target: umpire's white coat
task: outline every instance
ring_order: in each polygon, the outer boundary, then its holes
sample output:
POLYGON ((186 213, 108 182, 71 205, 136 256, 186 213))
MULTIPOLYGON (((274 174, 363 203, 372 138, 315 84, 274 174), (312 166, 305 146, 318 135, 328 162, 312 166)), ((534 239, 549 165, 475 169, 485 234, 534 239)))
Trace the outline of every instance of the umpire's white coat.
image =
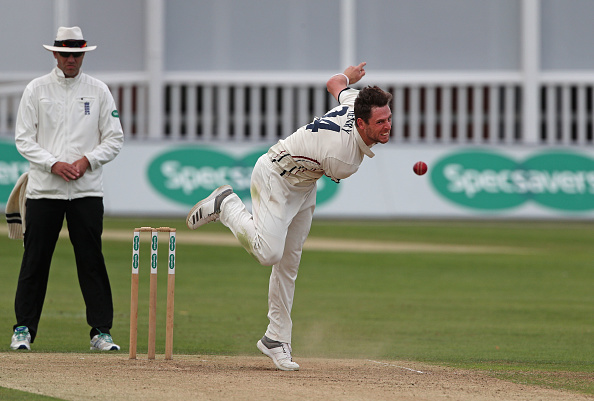
POLYGON ((23 94, 17 115, 15 138, 17 150, 31 163, 26 194, 28 198, 72 199, 90 196, 103 197, 102 174, 102 166, 115 158, 120 151, 124 141, 122 129, 114 100, 107 86, 101 81, 80 72, 75 78, 66 78, 61 70, 56 67, 48 74, 35 79, 28 84, 23 94), (51 173, 52 166, 58 161, 71 163, 84 156, 88 158, 90 167, 80 179, 67 182, 59 176, 51 173))

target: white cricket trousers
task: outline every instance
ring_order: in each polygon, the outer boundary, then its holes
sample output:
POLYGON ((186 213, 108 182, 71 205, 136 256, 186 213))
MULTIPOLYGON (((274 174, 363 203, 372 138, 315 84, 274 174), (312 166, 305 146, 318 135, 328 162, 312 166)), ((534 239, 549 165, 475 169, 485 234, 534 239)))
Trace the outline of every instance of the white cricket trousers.
POLYGON ((229 228, 247 251, 256 258, 260 264, 272 267, 269 285, 268 304, 268 312, 269 324, 265 335, 271 339, 290 344, 292 329, 291 311, 293 303, 295 287, 303 245, 309 233, 316 201, 316 182, 306 186, 295 186, 288 183, 274 168, 268 156, 265 154, 258 159, 253 170, 251 181, 252 215, 249 213, 240 198, 234 193, 226 198, 221 205, 220 221, 229 228))

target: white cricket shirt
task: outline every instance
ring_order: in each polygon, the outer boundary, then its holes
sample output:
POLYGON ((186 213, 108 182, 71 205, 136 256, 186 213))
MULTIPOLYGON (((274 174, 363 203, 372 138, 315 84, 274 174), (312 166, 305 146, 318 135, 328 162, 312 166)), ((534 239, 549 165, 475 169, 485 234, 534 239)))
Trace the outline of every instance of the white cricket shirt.
POLYGON ((281 140, 270 148, 267 154, 278 172, 293 184, 298 185, 310 184, 318 180, 322 175, 326 175, 336 182, 352 175, 357 171, 365 155, 371 158, 375 155, 365 143, 356 129, 354 111, 354 103, 359 91, 348 87, 338 95, 340 105, 332 109, 320 118, 316 117, 313 122, 302 127, 285 139, 281 140))

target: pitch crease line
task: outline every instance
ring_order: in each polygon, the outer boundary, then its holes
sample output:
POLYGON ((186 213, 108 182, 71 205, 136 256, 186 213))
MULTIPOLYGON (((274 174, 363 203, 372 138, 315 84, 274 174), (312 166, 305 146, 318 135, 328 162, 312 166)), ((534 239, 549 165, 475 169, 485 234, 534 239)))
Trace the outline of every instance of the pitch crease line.
POLYGON ((381 365, 388 366, 396 367, 402 369, 403 369, 417 373, 422 374, 428 374, 425 372, 409 368, 391 364, 383 362, 381 362, 373 360, 367 360, 370 362, 376 363, 381 365))

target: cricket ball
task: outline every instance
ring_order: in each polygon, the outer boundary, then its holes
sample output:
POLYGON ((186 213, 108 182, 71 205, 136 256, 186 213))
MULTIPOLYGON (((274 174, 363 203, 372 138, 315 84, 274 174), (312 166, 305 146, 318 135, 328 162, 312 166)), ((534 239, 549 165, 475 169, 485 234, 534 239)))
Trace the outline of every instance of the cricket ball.
POLYGON ((421 161, 418 162, 413 165, 413 169, 414 173, 420 176, 425 174, 427 172, 428 168, 426 163, 421 161))

